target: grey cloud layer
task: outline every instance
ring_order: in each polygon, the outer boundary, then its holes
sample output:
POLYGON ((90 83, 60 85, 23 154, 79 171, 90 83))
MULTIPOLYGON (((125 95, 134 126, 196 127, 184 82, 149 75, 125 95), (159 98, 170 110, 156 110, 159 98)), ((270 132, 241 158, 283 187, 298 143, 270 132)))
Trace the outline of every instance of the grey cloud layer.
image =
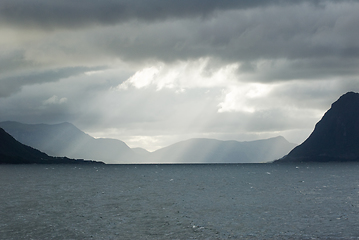
POLYGON ((21 90, 22 86, 27 85, 38 84, 57 81, 68 77, 77 75, 87 71, 93 70, 97 70, 99 68, 90 69, 92 68, 78 67, 74 67, 70 68, 65 68, 53 70, 48 70, 36 72, 27 73, 22 75, 18 75, 10 77, 0 78, 1 87, 0 90, 0 98, 9 96, 21 90))
POLYGON ((228 11, 209 19, 180 19, 149 23, 145 22, 129 22, 110 27, 51 33, 27 44, 18 46, 33 54, 28 54, 36 60, 37 55, 50 57, 62 54, 63 62, 72 58, 86 63, 86 58, 92 60, 102 55, 128 60, 139 61, 145 59, 154 59, 165 61, 183 60, 209 56, 232 62, 242 61, 249 63, 261 59, 285 59, 289 60, 304 59, 324 59, 328 62, 346 58, 352 60, 359 56, 359 14, 359 3, 343 3, 339 4, 329 4, 322 8, 314 7, 307 4, 240 11, 234 10, 228 11))
MULTIPOLYGON (((55 29, 45 34, 41 32, 17 31, 18 40, 12 37, 10 48, 5 45, 0 46, 0 66, 2 87, 1 96, 6 96, 19 90, 23 85, 44 82, 46 78, 32 76, 47 76, 49 82, 59 78, 57 70, 74 67, 84 71, 95 66, 105 66, 114 60, 119 59, 137 64, 148 61, 176 62, 207 57, 211 58, 209 69, 215 69, 229 63, 240 63, 238 80, 260 82, 283 81, 298 79, 323 79, 336 77, 355 78, 359 72, 359 3, 352 1, 303 1, 299 4, 293 0, 290 5, 287 1, 193 1, 127 1, 35 1, 31 0, 23 1, 0 1, 0 26, 9 23, 37 25, 47 24, 55 29), (84 25, 88 22, 93 23, 114 23, 123 21, 120 24, 104 27, 81 28, 66 30, 56 30, 58 26, 67 27, 84 25), (166 18, 172 16, 178 17, 161 21, 124 21, 131 18, 156 19, 166 18), (218 10, 226 10, 207 18, 195 18, 189 19, 184 17, 205 15, 218 10), (26 38, 30 33, 32 38, 26 38)), ((7 38, 5 33, 3 40, 7 38)))
MULTIPOLYGON (((298 1, 270 0, 258 0, 254 1, 240 0, 227 0, 223 1, 211 0, 204 1, 200 0, 186 0, 182 1, 172 0, 163 1, 159 0, 139 0, 135 1, 131 0, 106 0, 102 1, 92 0, 79 0, 75 1, 67 0, 57 0, 53 1, 41 0, 2 0, 0 3, 0 21, 3 23, 26 27, 31 26, 51 29, 59 26, 71 28, 95 24, 113 24, 133 19, 149 21, 171 18, 205 17, 217 11, 232 9, 244 9, 274 5, 281 5, 298 4, 298 1)), ((310 2, 318 5, 329 1, 323 0, 308 0, 304 2, 310 2)), ((332 0, 329 2, 338 2, 332 0)))
MULTIPOLYGON (((276 80, 322 78, 335 75, 345 76, 358 74, 359 40, 359 14, 359 4, 346 4, 332 4, 322 8, 315 8, 306 4, 287 7, 276 7, 264 9, 255 9, 243 11, 230 11, 211 19, 205 21, 200 19, 168 21, 150 24, 138 23, 129 23, 116 27, 100 30, 100 34, 96 34, 90 41, 93 46, 101 48, 103 52, 128 60, 137 61, 145 59, 154 59, 166 62, 179 60, 196 59, 202 57, 212 57, 225 62, 239 62, 242 66, 240 70, 255 72, 257 81, 272 81, 276 80)), ((255 79, 247 79, 251 81, 255 79)))

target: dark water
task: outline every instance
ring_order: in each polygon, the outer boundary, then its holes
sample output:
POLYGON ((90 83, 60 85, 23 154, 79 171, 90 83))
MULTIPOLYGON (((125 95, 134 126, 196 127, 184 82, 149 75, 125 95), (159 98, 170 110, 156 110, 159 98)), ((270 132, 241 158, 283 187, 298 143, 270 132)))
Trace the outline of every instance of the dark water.
POLYGON ((283 165, 269 164, 223 165, 118 165, 100 166, 62 165, 0 166, 0 239, 359 239, 359 164, 344 164, 283 165))

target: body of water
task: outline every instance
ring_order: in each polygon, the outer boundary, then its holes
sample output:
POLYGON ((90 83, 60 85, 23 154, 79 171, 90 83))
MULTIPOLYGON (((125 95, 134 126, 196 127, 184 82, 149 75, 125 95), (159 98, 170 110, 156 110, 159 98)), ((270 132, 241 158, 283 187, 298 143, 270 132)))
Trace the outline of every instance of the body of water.
POLYGON ((359 239, 359 163, 317 164, 280 165, 275 164, 157 165, 0 165, 0 239, 359 239))

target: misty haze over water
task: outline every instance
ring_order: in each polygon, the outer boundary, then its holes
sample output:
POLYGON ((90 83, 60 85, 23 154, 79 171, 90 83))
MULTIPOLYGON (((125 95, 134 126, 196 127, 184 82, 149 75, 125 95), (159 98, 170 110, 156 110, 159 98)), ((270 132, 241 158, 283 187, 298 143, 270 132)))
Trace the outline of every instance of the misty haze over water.
POLYGON ((359 204, 358 200, 359 188, 359 180, 357 176, 358 163, 326 164, 235 164, 195 165, 106 165, 102 166, 62 165, 36 165, 0 166, 0 198, 3 202, 0 206, 0 239, 6 239, 240 239, 262 239, 266 238, 285 239, 357 239, 359 235, 359 204))

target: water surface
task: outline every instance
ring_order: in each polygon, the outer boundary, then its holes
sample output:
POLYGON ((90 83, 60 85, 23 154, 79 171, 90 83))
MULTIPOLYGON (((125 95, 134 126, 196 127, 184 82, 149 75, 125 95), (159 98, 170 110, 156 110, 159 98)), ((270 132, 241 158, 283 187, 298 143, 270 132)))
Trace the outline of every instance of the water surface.
POLYGON ((0 165, 0 239, 272 239, 359 239, 359 180, 358 176, 359 164, 344 163, 336 164, 279 165, 275 164, 185 165, 15 165, 0 165))

